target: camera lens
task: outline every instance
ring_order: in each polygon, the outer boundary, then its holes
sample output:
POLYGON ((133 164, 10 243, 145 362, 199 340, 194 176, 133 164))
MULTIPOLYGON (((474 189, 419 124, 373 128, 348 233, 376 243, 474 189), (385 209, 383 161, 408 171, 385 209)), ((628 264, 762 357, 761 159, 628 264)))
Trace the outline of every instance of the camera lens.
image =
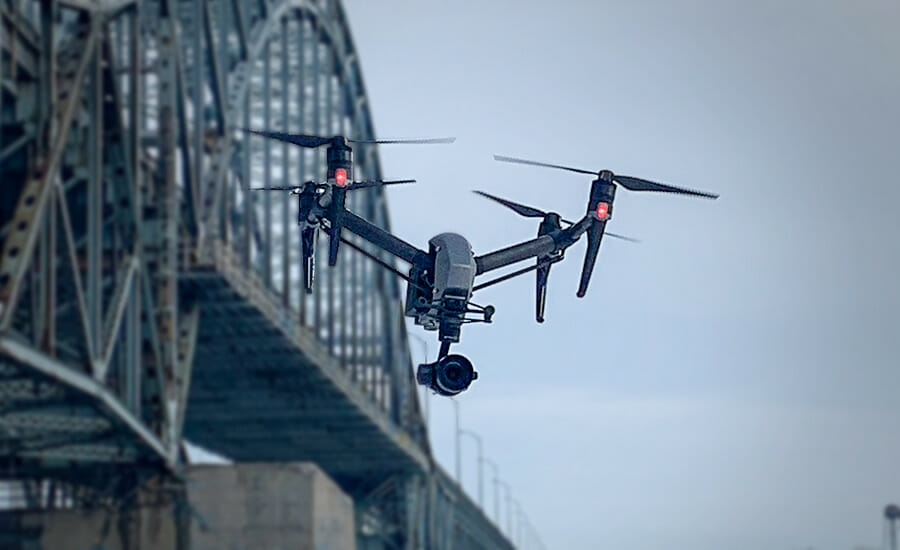
POLYGON ((438 390, 445 395, 455 395, 463 391, 468 388, 475 376, 474 370, 470 361, 462 355, 448 355, 439 361, 435 368, 435 384, 438 390))
POLYGON ((457 364, 452 364, 447 367, 445 371, 445 375, 447 379, 454 382, 459 380, 462 376, 462 370, 457 364))

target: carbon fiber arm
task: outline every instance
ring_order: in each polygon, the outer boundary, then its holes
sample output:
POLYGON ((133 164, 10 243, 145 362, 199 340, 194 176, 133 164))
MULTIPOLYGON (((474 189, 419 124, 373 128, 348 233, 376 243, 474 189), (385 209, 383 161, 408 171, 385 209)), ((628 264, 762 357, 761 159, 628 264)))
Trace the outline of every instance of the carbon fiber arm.
POLYGON ((347 210, 341 213, 341 225, 350 231, 391 254, 413 265, 428 266, 428 254, 403 240, 347 210))
POLYGON ((541 236, 537 238, 476 257, 476 275, 478 275, 516 263, 523 260, 548 254, 565 249, 575 243, 590 225, 590 218, 587 216, 567 229, 541 236))

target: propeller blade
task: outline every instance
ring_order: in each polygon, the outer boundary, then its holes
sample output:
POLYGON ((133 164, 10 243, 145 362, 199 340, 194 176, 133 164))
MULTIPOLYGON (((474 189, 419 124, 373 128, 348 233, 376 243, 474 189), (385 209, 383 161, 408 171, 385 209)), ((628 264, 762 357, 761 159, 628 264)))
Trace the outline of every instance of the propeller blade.
POLYGON ((300 186, 271 186, 273 187, 263 188, 258 187, 254 188, 250 189, 256 191, 258 190, 267 191, 290 191, 297 190, 303 188, 300 186))
POLYGON ((560 169, 583 174, 597 175, 597 172, 588 170, 540 162, 517 158, 516 158, 493 154, 494 161, 495 160, 503 162, 515 163, 538 166, 560 169))
POLYGON ((447 144, 454 143, 456 139, 455 137, 444 137, 440 138, 420 138, 398 139, 382 139, 368 140, 348 139, 349 142, 363 144, 447 144))
POLYGON ((525 217, 543 217, 547 214, 540 210, 489 194, 485 192, 477 190, 473 192, 503 205, 517 213, 525 217))
POLYGON ((345 187, 345 189, 350 190, 375 187, 386 185, 401 184, 415 183, 416 179, 405 179, 403 180, 374 180, 353 182, 345 187))
MULTIPOLYGON (((641 243, 641 240, 623 235, 615 233, 609 232, 605 232, 605 235, 615 238, 635 243, 641 243)), ((575 222, 569 221, 571 220, 561 219, 561 221, 570 225, 575 225, 575 222)))
POLYGON ((588 244, 586 249, 584 263, 578 290, 577 297, 581 298, 585 296, 596 260, 603 235, 605 227, 605 222, 599 221, 594 221, 589 228, 587 232, 588 240, 588 244))
POLYGON ((302 147, 315 148, 330 143, 333 138, 300 134, 293 134, 278 132, 262 131, 244 128, 244 132, 264 137, 294 144, 302 147))
POLYGON ((610 232, 606 232, 605 235, 623 240, 635 243, 639 243, 642 242, 638 239, 633 238, 619 234, 614 233, 610 232))
MULTIPOLYGON (((504 205, 525 217, 544 217, 546 213, 535 208, 517 203, 489 194, 485 192, 477 190, 473 192, 504 205)), ((641 241, 637 239, 615 233, 607 232, 606 235, 631 242, 640 243, 641 241)), ((570 225, 575 225, 575 222, 565 219, 561 219, 561 221, 570 225)))
POLYGON ((614 175, 613 180, 631 191, 646 191, 665 192, 698 196, 713 199, 717 199, 720 195, 712 193, 681 188, 634 177, 626 176, 614 175))

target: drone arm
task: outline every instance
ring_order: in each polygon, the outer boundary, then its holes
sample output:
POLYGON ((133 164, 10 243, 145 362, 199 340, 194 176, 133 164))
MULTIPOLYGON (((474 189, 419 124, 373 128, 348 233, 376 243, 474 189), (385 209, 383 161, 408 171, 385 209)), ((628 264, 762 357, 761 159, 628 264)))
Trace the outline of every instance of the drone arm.
POLYGON ((476 275, 478 275, 510 265, 531 258, 546 255, 566 249, 577 241, 591 225, 591 218, 587 216, 568 228, 543 235, 531 240, 476 257, 476 275))
POLYGON ((391 254, 413 265, 421 265, 427 262, 428 254, 412 245, 349 211, 344 210, 341 215, 341 225, 350 231, 391 254))
POLYGON ((552 236, 548 234, 537 238, 480 256, 476 256, 476 275, 478 275, 516 263, 523 260, 552 253, 558 248, 556 242, 552 236))

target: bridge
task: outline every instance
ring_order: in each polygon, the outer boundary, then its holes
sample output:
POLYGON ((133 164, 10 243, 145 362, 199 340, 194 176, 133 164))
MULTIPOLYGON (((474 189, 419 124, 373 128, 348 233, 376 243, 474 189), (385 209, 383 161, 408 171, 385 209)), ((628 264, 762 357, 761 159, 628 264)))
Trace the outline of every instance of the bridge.
MULTIPOLYGON (((176 480, 186 464, 185 440, 236 461, 315 461, 354 501, 360 539, 370 548, 512 548, 511 542, 438 465, 432 454, 417 396, 398 285, 392 275, 351 248, 342 247, 338 266, 317 265, 316 289, 307 295, 301 279, 295 203, 272 193, 254 193, 249 189, 324 179, 325 153, 288 147, 234 130, 243 127, 376 138, 357 55, 340 2, 329 0, 0 0, 0 479, 32 509, 77 508, 119 502, 137 486, 159 475, 176 480)), ((385 196, 378 188, 351 193, 347 208, 386 229, 390 223, 385 196)), ((355 165, 360 180, 382 176, 376 147, 357 149, 355 165)), ((391 262, 368 243, 347 235, 362 250, 391 262)))

